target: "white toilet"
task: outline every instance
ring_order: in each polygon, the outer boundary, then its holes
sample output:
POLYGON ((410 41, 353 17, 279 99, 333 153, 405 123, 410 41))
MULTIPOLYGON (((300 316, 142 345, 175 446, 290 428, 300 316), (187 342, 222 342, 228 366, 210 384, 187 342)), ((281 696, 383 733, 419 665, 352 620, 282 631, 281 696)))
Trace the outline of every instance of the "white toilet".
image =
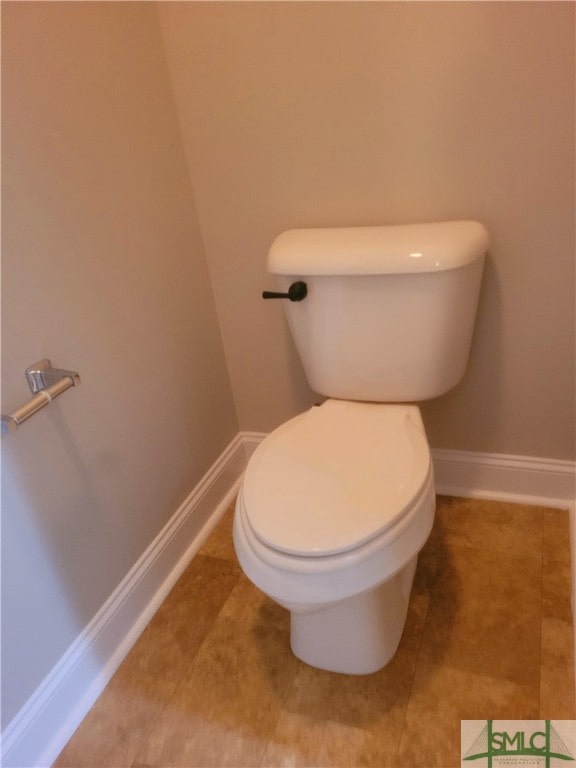
POLYGON ((488 235, 482 224, 467 221, 399 226, 293 230, 281 234, 271 246, 267 266, 285 293, 265 294, 265 298, 285 298, 287 319, 311 387, 329 399, 279 426, 259 445, 249 461, 237 501, 234 523, 234 543, 241 567, 252 582, 291 613, 291 647, 296 656, 314 667, 349 674, 369 674, 383 667, 395 653, 402 635, 418 553, 426 542, 434 521, 435 495, 431 458, 419 409, 412 403, 441 395, 457 384, 464 372, 470 347, 488 235))

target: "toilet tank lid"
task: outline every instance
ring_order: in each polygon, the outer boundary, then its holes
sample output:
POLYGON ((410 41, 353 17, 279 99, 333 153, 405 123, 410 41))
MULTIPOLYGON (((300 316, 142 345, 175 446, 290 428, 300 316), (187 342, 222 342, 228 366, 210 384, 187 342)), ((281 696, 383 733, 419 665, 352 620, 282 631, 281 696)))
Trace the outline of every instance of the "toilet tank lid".
POLYGON ((406 225, 359 227, 295 229, 283 232, 273 242, 268 255, 268 271, 273 274, 298 276, 313 275, 355 275, 396 274, 443 271, 461 267, 483 256, 488 248, 489 240, 488 233, 483 225, 474 221, 452 221, 406 225))

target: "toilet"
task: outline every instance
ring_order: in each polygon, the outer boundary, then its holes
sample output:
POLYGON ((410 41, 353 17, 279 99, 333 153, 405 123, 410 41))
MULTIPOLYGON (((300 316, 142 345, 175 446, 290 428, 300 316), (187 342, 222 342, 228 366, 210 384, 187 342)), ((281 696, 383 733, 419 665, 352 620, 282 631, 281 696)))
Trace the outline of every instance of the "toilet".
POLYGON ((418 402, 445 394, 462 379, 468 359, 488 238, 485 228, 473 220, 410 225, 288 230, 277 237, 268 254, 268 271, 276 277, 278 291, 263 293, 265 298, 280 299, 310 386, 326 400, 280 425, 261 442, 249 460, 237 499, 233 531, 235 550, 244 573, 262 592, 290 611, 290 642, 294 654, 309 665, 334 672, 361 675, 381 670, 394 656, 402 636, 418 555, 433 528, 435 505, 433 466, 418 402))

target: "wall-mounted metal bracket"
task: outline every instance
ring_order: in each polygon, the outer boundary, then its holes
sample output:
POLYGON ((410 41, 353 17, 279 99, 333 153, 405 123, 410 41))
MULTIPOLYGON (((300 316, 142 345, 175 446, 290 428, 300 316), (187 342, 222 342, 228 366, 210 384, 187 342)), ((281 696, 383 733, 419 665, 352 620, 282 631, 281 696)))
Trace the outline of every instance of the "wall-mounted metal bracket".
POLYGON ((55 398, 71 387, 81 384, 78 372, 54 368, 49 359, 45 358, 26 369, 25 373, 26 379, 34 397, 10 415, 1 414, 2 435, 8 434, 17 430, 20 424, 29 418, 35 413, 47 405, 55 398))
POLYGON ((80 378, 77 372, 52 367, 51 359, 45 358, 26 369, 25 374, 28 384, 32 393, 35 394, 41 391, 45 390, 65 377, 71 378, 73 382, 72 386, 80 385, 80 378))

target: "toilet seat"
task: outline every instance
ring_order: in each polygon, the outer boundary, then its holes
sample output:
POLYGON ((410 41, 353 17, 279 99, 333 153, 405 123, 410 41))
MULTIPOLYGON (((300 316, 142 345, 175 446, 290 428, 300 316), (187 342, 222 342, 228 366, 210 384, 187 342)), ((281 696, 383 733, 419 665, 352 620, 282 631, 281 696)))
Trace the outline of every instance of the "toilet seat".
POLYGON ((313 605, 342 600, 381 583, 401 570, 420 550, 429 536, 434 521, 435 499, 432 464, 421 492, 397 523, 363 545, 339 554, 322 557, 299 556, 285 553, 267 546, 258 539, 249 523, 242 486, 237 498, 233 532, 235 549, 242 568, 250 580, 269 596, 291 610, 298 606, 313 605))
POLYGON ((267 437, 254 452, 245 474, 242 493, 246 520, 254 536, 265 546, 280 553, 313 559, 347 553, 379 537, 389 528, 396 525, 412 506, 429 479, 431 470, 430 454, 418 407, 408 405, 389 405, 333 400, 328 400, 322 406, 313 408, 285 423, 267 437))

